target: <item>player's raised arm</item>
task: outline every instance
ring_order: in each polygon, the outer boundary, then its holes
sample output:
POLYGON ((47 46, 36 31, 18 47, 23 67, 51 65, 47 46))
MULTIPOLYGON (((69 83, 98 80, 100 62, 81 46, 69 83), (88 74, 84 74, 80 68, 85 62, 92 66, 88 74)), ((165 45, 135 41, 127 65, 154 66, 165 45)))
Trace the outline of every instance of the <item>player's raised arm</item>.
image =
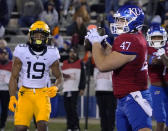
MULTIPOLYGON (((93 56, 95 60, 96 65, 99 69, 101 71, 105 71, 112 70, 116 69, 133 60, 136 56, 137 55, 126 55, 116 51, 111 52, 109 55, 106 55, 103 48, 102 47, 100 43, 108 36, 104 35, 106 36, 100 36, 97 31, 97 29, 92 29, 86 37, 91 42, 93 46, 92 48, 93 50, 92 49, 93 56)), ((121 48, 125 48, 127 49, 134 43, 127 44, 127 43, 124 45, 122 42, 120 46, 121 48), (121 45, 123 44, 123 46, 121 45)))
POLYGON ((104 71, 113 70, 118 68, 131 61, 137 56, 134 55, 125 55, 115 51, 111 52, 111 54, 109 55, 105 55, 103 50, 102 52, 102 48, 100 44, 95 44, 93 47, 93 56, 95 60, 95 62, 100 71, 104 71), (95 53, 96 52, 98 53, 95 53))

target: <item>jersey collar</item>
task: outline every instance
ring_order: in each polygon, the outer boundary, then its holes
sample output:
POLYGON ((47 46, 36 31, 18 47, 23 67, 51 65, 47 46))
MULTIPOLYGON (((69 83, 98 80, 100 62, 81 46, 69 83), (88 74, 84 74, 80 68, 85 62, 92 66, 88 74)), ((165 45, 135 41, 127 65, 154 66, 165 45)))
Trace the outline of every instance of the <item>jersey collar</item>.
MULTIPOLYGON (((38 56, 43 56, 47 51, 47 46, 46 46, 43 51, 42 54, 41 54, 38 56)), ((35 53, 29 45, 29 50, 32 55, 36 55, 38 54, 35 54, 35 53)))

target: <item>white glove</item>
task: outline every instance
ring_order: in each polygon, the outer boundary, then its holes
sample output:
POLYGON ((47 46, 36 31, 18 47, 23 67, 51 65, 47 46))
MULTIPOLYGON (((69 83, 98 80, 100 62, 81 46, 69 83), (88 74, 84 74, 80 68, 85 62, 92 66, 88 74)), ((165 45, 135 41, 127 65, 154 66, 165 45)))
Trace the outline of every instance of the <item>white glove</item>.
POLYGON ((161 48, 157 50, 156 55, 157 56, 159 57, 165 54, 165 49, 163 48, 161 48))
POLYGON ((100 36, 97 30, 98 29, 93 28, 95 29, 88 30, 90 31, 86 33, 88 34, 85 36, 85 39, 87 39, 91 42, 92 46, 94 43, 100 43, 105 39, 109 36, 108 35, 100 36))

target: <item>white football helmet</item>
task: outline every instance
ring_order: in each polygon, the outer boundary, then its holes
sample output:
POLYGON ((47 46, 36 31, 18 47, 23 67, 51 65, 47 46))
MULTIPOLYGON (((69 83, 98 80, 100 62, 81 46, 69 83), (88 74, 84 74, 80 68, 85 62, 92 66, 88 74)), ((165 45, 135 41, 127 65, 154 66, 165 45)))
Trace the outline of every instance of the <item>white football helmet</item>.
POLYGON ((165 46, 166 45, 167 37, 167 33, 165 29, 159 25, 157 24, 152 25, 148 30, 147 33, 147 40, 150 47, 154 47, 154 48, 158 49, 165 46))

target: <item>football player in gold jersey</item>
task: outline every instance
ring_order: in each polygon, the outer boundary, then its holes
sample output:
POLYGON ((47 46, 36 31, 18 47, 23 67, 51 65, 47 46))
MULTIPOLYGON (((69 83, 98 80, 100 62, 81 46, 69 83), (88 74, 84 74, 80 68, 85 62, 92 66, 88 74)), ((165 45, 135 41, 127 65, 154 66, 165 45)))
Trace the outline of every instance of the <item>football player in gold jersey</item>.
POLYGON ((51 110, 50 97, 55 97, 62 81, 62 75, 59 64, 59 60, 60 56, 58 51, 56 47, 50 46, 47 45, 49 40, 50 30, 48 26, 45 22, 41 21, 37 21, 32 24, 29 30, 29 42, 25 44, 21 44, 17 45, 14 51, 14 60, 12 68, 12 71, 10 79, 9 88, 10 96, 9 109, 15 113, 14 118, 15 131, 26 131, 29 126, 33 116, 34 115, 37 123, 37 127, 38 131, 47 131, 47 122, 48 122, 51 110), (54 86, 47 88, 46 85, 47 79, 49 75, 49 71, 51 68, 53 75, 57 78, 54 86), (20 73, 22 81, 22 85, 18 93, 18 97, 16 97, 17 87, 17 81, 20 73))

